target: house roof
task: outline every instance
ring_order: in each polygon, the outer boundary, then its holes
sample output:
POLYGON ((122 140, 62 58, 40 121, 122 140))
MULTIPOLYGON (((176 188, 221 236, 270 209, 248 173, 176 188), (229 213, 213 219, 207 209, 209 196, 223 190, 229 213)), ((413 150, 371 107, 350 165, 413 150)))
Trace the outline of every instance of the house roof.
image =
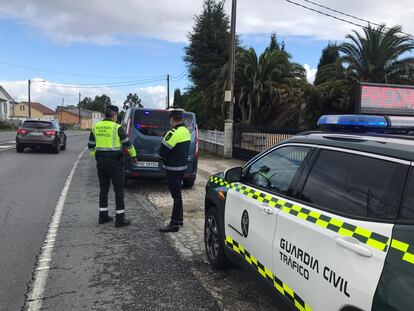
POLYGON ((13 98, 9 95, 7 91, 0 85, 0 92, 3 93, 8 100, 14 102, 13 98))
MULTIPOLYGON (((79 109, 76 107, 66 107, 58 106, 56 110, 58 111, 56 112, 64 111, 71 114, 78 116, 79 116, 79 109)), ((101 112, 84 109, 81 109, 81 117, 87 118, 91 118, 93 113, 99 113, 101 112)))
MULTIPOLYGON (((31 109, 34 109, 38 111, 44 115, 55 115, 56 113, 56 112, 49 108, 37 102, 31 102, 31 109)), ((28 102, 20 102, 23 104, 28 104, 28 102)))

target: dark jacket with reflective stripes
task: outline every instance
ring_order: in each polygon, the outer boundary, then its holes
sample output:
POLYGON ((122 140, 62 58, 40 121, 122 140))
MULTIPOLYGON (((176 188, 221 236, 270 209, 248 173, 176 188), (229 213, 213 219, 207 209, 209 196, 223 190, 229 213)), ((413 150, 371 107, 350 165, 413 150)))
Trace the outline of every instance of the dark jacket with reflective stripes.
POLYGON ((100 128, 100 124, 104 124, 106 122, 114 122, 109 119, 105 119, 105 120, 98 122, 90 133, 88 145, 88 148, 92 156, 98 157, 102 157, 120 159, 123 157, 123 153, 121 147, 127 147, 129 155, 133 158, 136 157, 136 151, 125 132, 121 126, 114 124, 110 125, 118 128, 116 132, 119 138, 120 146, 112 146, 112 143, 107 142, 114 142, 113 131, 105 128, 107 127, 103 127, 105 136, 107 136, 104 139, 105 147, 111 146, 111 148, 99 148, 99 141, 97 147, 97 143, 95 133, 96 128, 100 128), (100 149, 109 149, 107 150, 98 150, 100 149), (109 150, 113 148, 115 150, 109 150))
POLYGON ((165 169, 175 171, 184 171, 187 167, 189 151, 191 140, 191 135, 189 131, 185 125, 182 123, 177 125, 171 130, 167 132, 162 142, 159 152, 160 158, 163 160, 165 169))

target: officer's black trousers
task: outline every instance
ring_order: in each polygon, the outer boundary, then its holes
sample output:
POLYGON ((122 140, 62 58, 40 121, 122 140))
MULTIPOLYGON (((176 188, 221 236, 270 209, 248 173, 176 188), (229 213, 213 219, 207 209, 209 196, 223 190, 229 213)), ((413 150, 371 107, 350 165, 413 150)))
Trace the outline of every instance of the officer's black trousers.
POLYGON ((111 181, 112 182, 115 194, 116 211, 120 211, 124 210, 124 173, 123 162, 115 158, 107 158, 100 156, 102 157, 97 157, 97 167, 100 186, 99 207, 102 208, 108 208, 108 194, 111 181))
POLYGON ((174 201, 173 209, 171 218, 171 222, 178 221, 183 221, 183 205, 181 192, 183 176, 185 171, 174 171, 166 170, 166 174, 168 185, 169 190, 174 201))

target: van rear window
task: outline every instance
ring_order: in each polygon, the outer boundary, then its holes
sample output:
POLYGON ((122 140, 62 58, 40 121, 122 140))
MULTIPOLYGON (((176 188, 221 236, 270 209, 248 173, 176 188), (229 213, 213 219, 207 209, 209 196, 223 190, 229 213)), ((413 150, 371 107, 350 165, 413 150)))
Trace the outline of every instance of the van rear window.
POLYGON ((44 129, 53 129, 53 125, 51 122, 33 121, 24 121, 23 125, 22 126, 23 128, 27 128, 44 129))
MULTIPOLYGON (((167 131, 171 128, 169 121, 169 112, 165 111, 137 110, 134 117, 134 126, 141 134, 149 136, 158 136, 163 137, 167 131)), ((193 131, 195 127, 193 115, 189 113, 184 113, 184 122, 191 132, 193 131)))

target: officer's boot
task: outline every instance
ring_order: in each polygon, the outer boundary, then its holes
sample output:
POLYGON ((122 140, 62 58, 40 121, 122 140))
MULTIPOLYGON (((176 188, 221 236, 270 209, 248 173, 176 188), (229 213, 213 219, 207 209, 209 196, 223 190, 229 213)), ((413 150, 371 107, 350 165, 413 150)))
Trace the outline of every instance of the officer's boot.
POLYGON ((99 224, 104 224, 108 222, 111 222, 113 219, 113 217, 111 217, 108 215, 108 211, 100 211, 99 214, 99 224))
POLYGON ((130 220, 129 220, 124 217, 126 215, 123 213, 121 214, 116 214, 115 227, 122 227, 130 225, 130 220))

